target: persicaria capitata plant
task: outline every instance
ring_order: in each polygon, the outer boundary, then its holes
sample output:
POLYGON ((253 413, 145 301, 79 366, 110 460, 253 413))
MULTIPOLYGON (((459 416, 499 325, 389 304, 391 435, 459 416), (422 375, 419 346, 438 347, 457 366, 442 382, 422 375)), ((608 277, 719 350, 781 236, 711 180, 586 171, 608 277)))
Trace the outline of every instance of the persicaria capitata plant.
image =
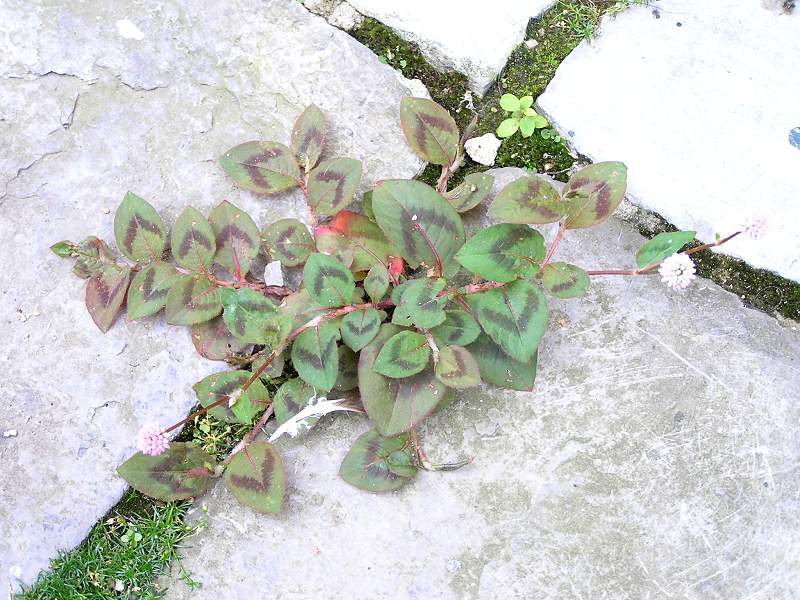
POLYGON ((255 140, 236 145, 221 156, 220 165, 238 186, 265 197, 298 188, 305 194, 311 227, 292 217, 261 225, 230 202, 223 201, 206 216, 188 206, 169 228, 153 206, 133 193, 126 194, 113 219, 118 254, 104 241, 92 236, 79 243, 63 241, 51 247, 58 256, 75 258, 74 274, 86 279, 86 307, 100 331, 107 331, 125 306, 131 321, 164 313, 168 324, 191 327, 196 348, 204 357, 231 362, 235 369, 208 376, 194 385, 200 408, 182 421, 165 427, 150 422, 141 429, 138 452, 120 466, 117 472, 139 491, 156 499, 175 500, 199 496, 220 476, 237 499, 256 510, 271 513, 280 511, 287 481, 279 450, 282 436, 300 436, 328 413, 343 411, 364 413, 374 428, 355 440, 338 473, 347 483, 374 492, 395 490, 413 480, 419 469, 440 470, 464 464, 432 465, 422 450, 418 427, 430 414, 448 407, 461 390, 484 384, 517 390, 531 390, 536 376, 537 348, 548 326, 548 297, 567 299, 585 295, 593 276, 658 274, 674 290, 686 288, 695 276, 691 253, 723 243, 745 231, 757 235, 765 228, 760 220, 710 244, 679 252, 696 234, 691 231, 664 232, 643 245, 636 255, 636 268, 594 271, 552 259, 568 231, 600 224, 617 209, 626 192, 627 169, 621 162, 599 162, 576 171, 560 191, 548 178, 532 174, 513 181, 492 197, 493 177, 475 172, 454 188, 448 183, 463 159, 464 138, 445 109, 425 98, 404 98, 399 117, 408 144, 423 160, 443 167, 436 189, 416 180, 384 180, 361 195, 362 163, 356 159, 325 156, 326 125, 322 111, 311 105, 297 118, 288 144, 255 140), (200 413, 207 413, 221 421, 251 425, 250 431, 222 463, 193 443, 169 441, 169 434, 200 413), (488 199, 491 224, 468 235, 461 216, 488 199), (254 270, 267 259, 267 272, 302 271, 302 284, 294 290, 254 270), (534 226, 557 222, 559 228, 549 243, 534 226), (268 438, 259 435, 273 416, 278 426, 268 438), (272 395, 265 384, 271 380, 283 381, 272 395))

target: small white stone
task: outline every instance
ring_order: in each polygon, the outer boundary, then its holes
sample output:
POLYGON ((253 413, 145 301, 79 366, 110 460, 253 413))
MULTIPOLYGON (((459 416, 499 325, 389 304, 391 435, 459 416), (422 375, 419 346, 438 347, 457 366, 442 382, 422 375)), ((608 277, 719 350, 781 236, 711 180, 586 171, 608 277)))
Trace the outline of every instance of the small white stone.
POLYGON ((15 429, 10 429, 3 432, 3 438, 6 438, 15 437, 18 435, 18 431, 15 429))
POLYGON ((527 48, 532 49, 530 50, 534 49, 538 44, 538 41, 534 39, 529 39, 524 42, 527 48))
POLYGON ((461 562, 456 559, 451 559, 447 561, 446 566, 447 570, 451 573, 455 573, 461 569, 461 562))
POLYGON ((350 31, 360 25, 364 17, 348 4, 345 2, 341 4, 333 11, 328 20, 330 24, 343 30, 350 31))
POLYGON ((465 150, 472 160, 486 166, 491 166, 494 164, 501 141, 491 132, 479 137, 468 139, 465 144, 465 150))
POLYGON ((117 579, 115 583, 114 589, 119 592, 120 592, 124 591, 125 587, 124 583, 121 580, 117 579))
POLYGON ((131 21, 128 19, 118 20, 116 24, 120 36, 127 39, 142 40, 144 36, 143 32, 131 21))
POLYGON ((20 578, 22 574, 22 570, 21 566, 17 565, 14 565, 9 568, 9 575, 14 578, 20 578))
POLYGON ((266 265, 264 272, 264 280, 267 286, 283 286, 284 282, 282 270, 280 261, 272 261, 266 265))

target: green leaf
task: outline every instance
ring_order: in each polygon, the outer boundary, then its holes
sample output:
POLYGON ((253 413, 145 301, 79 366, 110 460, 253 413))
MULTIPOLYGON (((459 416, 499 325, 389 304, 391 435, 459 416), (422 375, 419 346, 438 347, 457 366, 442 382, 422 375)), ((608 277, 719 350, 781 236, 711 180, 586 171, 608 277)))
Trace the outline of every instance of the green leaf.
POLYGON ((512 112, 519 110, 521 107, 521 99, 514 95, 509 93, 501 95, 500 101, 500 105, 505 111, 512 112))
POLYGON ((362 209, 364 214, 370 221, 375 222, 374 212, 372 208, 372 189, 363 194, 362 199, 362 209))
POLYGON ((258 255, 260 247, 260 232, 249 215, 227 201, 223 201, 210 214, 209 221, 216 237, 216 248, 215 261, 232 274, 244 277, 249 270, 252 260, 258 255))
POLYGON ((590 281, 588 276, 585 271, 574 265, 561 262, 550 263, 542 270, 542 286, 556 298, 565 299, 577 297, 584 295, 590 286, 590 281))
POLYGON ((301 411, 316 394, 314 387, 308 384, 299 378, 292 378, 283 383, 276 392, 273 401, 276 418, 278 425, 282 425, 301 411))
POLYGON ((337 260, 330 256, 316 252, 307 259, 303 273, 304 281, 306 288, 311 295, 320 305, 328 307, 340 307, 349 303, 355 289, 355 283, 351 272, 337 260))
POLYGON ((472 354, 478 364, 482 381, 503 388, 524 391, 533 389, 535 379, 537 363, 537 357, 536 352, 529 361, 522 362, 516 361, 507 354, 485 334, 481 333, 477 339, 466 347, 472 354))
POLYGON ((286 488, 286 480, 283 465, 280 455, 272 445, 264 441, 258 441, 250 444, 235 454, 231 460, 225 472, 224 478, 226 486, 239 502, 262 513, 280 513, 286 488))
POLYGON ((530 109, 533 103, 533 98, 530 94, 519 98, 519 109, 524 110, 530 109))
POLYGON ((445 288, 445 281, 441 279, 422 278, 410 281, 404 288, 393 314, 392 322, 399 325, 408 326, 413 324, 420 328, 426 329, 441 324, 445 319, 444 307, 447 301, 447 297, 438 295, 445 288))
POLYGON ((339 359, 339 365, 337 379, 334 385, 333 390, 341 392, 346 392, 357 388, 358 384, 358 374, 357 370, 358 356, 349 347, 342 345, 338 347, 339 359))
MULTIPOLYGON (((262 380, 267 381, 280 377, 283 373, 285 366, 285 361, 284 352, 275 357, 265 371, 262 372, 261 377, 262 380)), ((259 371, 263 364, 270 356, 272 349, 267 346, 260 354, 259 358, 253 361, 251 368, 253 372, 259 371)))
POLYGON ((562 197, 567 207, 566 229, 584 228, 599 224, 608 218, 616 209, 624 198, 627 184, 627 168, 622 162, 603 162, 590 165, 578 171, 572 175, 562 191, 562 197))
MULTIPOLYGON (((257 379, 236 401, 233 406, 229 407, 227 401, 209 410, 209 414, 222 421, 234 423, 250 424, 258 413, 265 409, 270 400, 267 390, 261 381, 257 379)), ((237 370, 213 374, 194 384, 193 388, 200 404, 205 407, 230 396, 239 390, 249 379, 252 374, 250 371, 237 370)))
POLYGON ((510 282, 542 261, 546 253, 544 239, 540 233, 526 225, 505 223, 491 226, 478 232, 457 253, 456 260, 470 272, 490 281, 510 282))
POLYGON ((475 359, 467 349, 461 346, 446 346, 440 350, 438 360, 435 366, 435 374, 438 379, 450 388, 465 389, 479 385, 481 381, 479 367, 475 359))
POLYGON ((301 288, 300 290, 285 297, 281 304, 281 312, 291 318, 291 329, 294 330, 304 325, 316 317, 326 313, 328 309, 317 304, 312 298, 307 289, 301 288))
POLYGON ((324 115, 319 108, 311 103, 303 112, 296 121, 292 130, 290 147, 297 160, 307 173, 316 165, 324 149, 326 132, 324 115))
POLYGON ((549 123, 547 119, 540 115, 536 114, 534 115, 533 115, 535 119, 535 126, 538 130, 539 129, 545 128, 549 126, 549 123))
POLYGON ((215 463, 214 458, 202 449, 190 443, 173 442, 167 450, 158 456, 152 456, 136 453, 117 468, 117 473, 135 489, 149 497, 165 501, 174 501, 200 496, 208 490, 214 481, 213 475, 215 463))
POLYGON ((363 215, 345 210, 340 212, 325 226, 317 228, 318 249, 319 247, 319 232, 327 230, 338 233, 345 237, 353 256, 351 270, 355 272, 370 269, 373 265, 388 264, 390 255, 398 256, 399 251, 393 247, 379 227, 363 215))
POLYGON ((237 290, 227 288, 220 291, 221 299, 224 311, 223 318, 231 333, 242 341, 255 344, 265 344, 275 347, 283 340, 277 339, 273 328, 268 327, 269 323, 274 320, 278 313, 277 305, 262 294, 252 289, 244 288, 237 290))
POLYGON ((166 300, 166 318, 168 323, 174 325, 192 325, 210 320, 219 314, 222 310, 219 288, 202 275, 183 275, 178 277, 168 292, 166 300))
POLYGON ((57 256, 64 258, 68 258, 73 256, 75 252, 76 245, 68 240, 63 240, 50 246, 50 250, 57 256))
POLYGON ((536 117, 532 116, 524 116, 520 121, 519 126, 519 130, 523 137, 530 137, 534 132, 536 128, 536 117))
POLYGON ((463 244, 465 239, 463 224, 458 214, 446 200, 432 188, 419 181, 399 180, 381 181, 373 192, 373 208, 378 224, 392 244, 398 248, 401 254, 411 266, 415 268, 422 264, 433 268, 436 264, 434 249, 440 257, 443 265, 447 265, 454 255, 463 244))
POLYGON ((478 321, 485 332, 510 356, 519 362, 526 362, 534 355, 547 326, 548 311, 545 296, 537 285, 525 280, 518 280, 499 288, 492 289, 467 296, 467 301, 475 313, 478 321))
POLYGON ((135 320, 155 314, 165 307, 168 291, 178 279, 178 273, 171 265, 164 263, 151 263, 145 267, 134 276, 128 291, 127 300, 127 312, 129 320, 135 320))
POLYGON ((214 232, 205 217, 198 211, 191 207, 187 207, 178 217, 172 229, 171 236, 171 250, 177 264, 184 268, 198 273, 211 266, 216 250, 216 244, 214 232))
POLYGON ((503 120, 497 128, 496 133, 499 138, 507 138, 512 136, 519 128, 520 123, 518 119, 514 118, 508 118, 503 120))
POLYGON ((130 279, 130 268, 116 265, 107 265, 93 275, 87 283, 85 294, 85 305, 93 321, 103 333, 107 332, 113 324, 124 302, 130 279))
POLYGON ((318 215, 331 216, 344 209, 351 203, 360 183, 362 171, 361 161, 349 158, 337 158, 322 162, 310 173, 307 186, 308 203, 318 215))
POLYGON ((280 143, 268 141, 250 141, 238 145, 232 148, 220 157, 220 163, 225 171, 239 187, 260 194, 275 194, 298 186, 301 180, 300 170, 289 148, 280 143))
POLYGON ((360 489, 372 492, 381 492, 397 490, 410 481, 416 474, 416 469, 413 465, 412 451, 406 434, 390 438, 381 436, 378 432, 373 430, 365 433, 357 439, 342 462, 339 473, 343 480, 360 489))
POLYGON ((444 322, 430 330, 437 344, 442 346, 449 345, 456 345, 465 346, 473 342, 481 332, 480 327, 474 318, 465 311, 456 309, 446 311, 446 317, 444 322))
POLYGON ((247 354, 252 350, 252 346, 234 337, 221 316, 208 321, 191 326, 191 335, 193 344, 199 355, 210 360, 226 361, 233 356, 247 354))
POLYGON ((406 97, 401 100, 400 109, 400 116, 401 126, 408 144, 417 155, 427 162, 440 165, 449 165, 453 163, 458 153, 459 135, 458 127, 453 119, 445 109, 431 100, 423 98, 406 97))
POLYGON ((445 197, 457 212, 462 213, 467 211, 473 208, 485 200, 490 195, 494 180, 492 176, 481 173, 473 173, 468 175, 460 185, 445 194, 445 197))
POLYGON ((361 351, 358 366, 359 388, 362 401, 369 417, 381 434, 389 436, 404 432, 423 421, 441 404, 446 404, 451 396, 451 391, 442 383, 436 379, 432 369, 426 369, 411 377, 396 379, 384 377, 374 369, 375 361, 387 341, 402 330, 398 326, 391 324, 384 324, 375 339, 361 351))
POLYGON ((376 372, 391 378, 403 378, 412 376, 423 370, 428 364, 430 356, 430 348, 424 335, 411 331, 401 331, 388 340, 383 346, 375 361, 373 367, 376 372))
POLYGON ((290 267, 298 266, 304 263, 308 256, 315 251, 314 241, 305 225, 297 219, 287 218, 275 222, 266 227, 264 231, 264 237, 268 251, 273 259, 278 260, 284 265, 290 267))
POLYGON ((294 341, 291 352, 292 362, 299 376, 305 381, 319 390, 330 391, 336 382, 338 371, 338 354, 336 341, 339 337, 339 331, 329 323, 321 323, 302 332, 294 341))
POLYGON ((65 258, 76 258, 72 271, 75 275, 83 279, 87 279, 104 268, 106 265, 115 264, 115 255, 104 241, 94 236, 89 236, 78 245, 66 240, 53 245, 49 248, 58 256, 65 258))
POLYGON ((491 205, 488 212, 490 217, 504 222, 526 224, 544 224, 558 221, 564 216, 567 207, 560 199, 558 192, 548 180, 543 177, 535 176, 521 178, 512 182, 500 191, 491 205))
POLYGON ((343 319, 341 327, 342 341, 354 351, 358 352, 370 342, 377 334, 380 327, 381 320, 378 311, 373 308, 366 309, 357 311, 350 313, 343 319))
POLYGON ((145 200, 128 191, 116 212, 114 220, 114 227, 116 243, 121 252, 128 258, 136 262, 155 261, 161 260, 167 241, 167 229, 162 219, 152 206, 145 200))
POLYGON ((382 265, 374 265, 369 271, 363 283, 364 289, 373 302, 378 302, 383 298, 388 290, 390 283, 388 270, 382 265))
POLYGON ((676 231, 672 232, 662 232, 644 244, 637 253, 637 267, 642 268, 657 263, 676 253, 684 246, 692 241, 696 235, 696 231, 676 231))

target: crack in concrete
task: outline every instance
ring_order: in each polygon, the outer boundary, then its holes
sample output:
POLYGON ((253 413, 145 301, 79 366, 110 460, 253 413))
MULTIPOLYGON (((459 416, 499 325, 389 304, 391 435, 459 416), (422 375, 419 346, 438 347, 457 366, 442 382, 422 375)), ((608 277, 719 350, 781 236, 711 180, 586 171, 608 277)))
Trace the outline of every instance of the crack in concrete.
POLYGON ((62 153, 65 150, 61 149, 56 151, 47 152, 39 156, 27 165, 18 169, 15 175, 6 182, 4 186, 4 191, 2 195, 0 195, 0 206, 2 206, 2 201, 9 196, 8 191, 9 186, 21 176, 21 174, 31 169, 37 164, 48 157, 62 153))

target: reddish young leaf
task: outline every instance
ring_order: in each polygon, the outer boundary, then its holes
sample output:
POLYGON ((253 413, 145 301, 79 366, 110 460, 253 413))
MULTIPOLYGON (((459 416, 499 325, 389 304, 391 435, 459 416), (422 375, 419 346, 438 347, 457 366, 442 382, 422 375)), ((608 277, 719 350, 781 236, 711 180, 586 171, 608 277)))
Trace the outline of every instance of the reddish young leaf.
POLYGON ((87 283, 85 295, 85 304, 90 315, 97 326, 104 334, 111 327, 124 302, 130 277, 130 268, 118 265, 107 265, 93 275, 87 283))

